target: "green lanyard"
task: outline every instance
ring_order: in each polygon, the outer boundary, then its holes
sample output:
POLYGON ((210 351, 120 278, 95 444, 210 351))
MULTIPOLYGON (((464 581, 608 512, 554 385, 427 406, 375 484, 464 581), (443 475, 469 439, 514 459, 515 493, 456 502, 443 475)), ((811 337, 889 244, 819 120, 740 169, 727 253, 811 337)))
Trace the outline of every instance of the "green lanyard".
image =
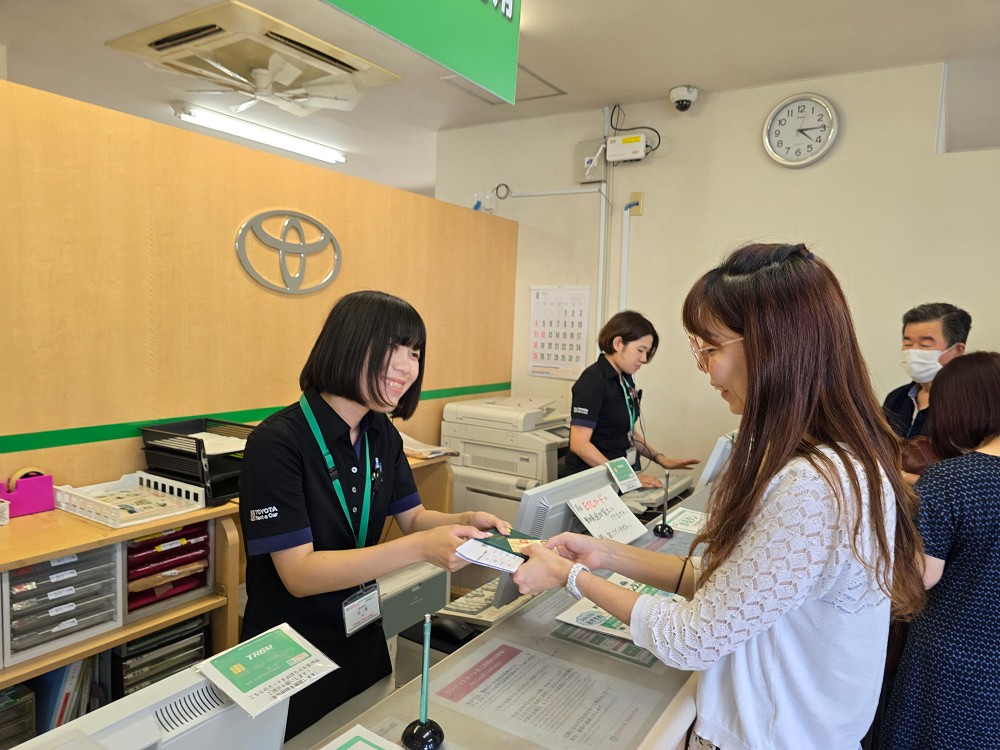
POLYGON ((360 529, 360 533, 355 532, 354 528, 333 458, 325 442, 314 414, 304 394, 298 400, 312 432, 322 452, 327 469, 332 479, 332 484, 355 540, 357 548, 364 548, 366 540, 369 522, 371 499, 372 474, 369 470, 370 465, 367 432, 365 436, 365 484, 360 529))
POLYGON ((635 442, 634 437, 634 429, 636 418, 635 412, 632 405, 632 402, 625 386, 624 376, 620 376, 620 384, 622 389, 629 418, 630 426, 629 434, 630 444, 634 446, 635 442))

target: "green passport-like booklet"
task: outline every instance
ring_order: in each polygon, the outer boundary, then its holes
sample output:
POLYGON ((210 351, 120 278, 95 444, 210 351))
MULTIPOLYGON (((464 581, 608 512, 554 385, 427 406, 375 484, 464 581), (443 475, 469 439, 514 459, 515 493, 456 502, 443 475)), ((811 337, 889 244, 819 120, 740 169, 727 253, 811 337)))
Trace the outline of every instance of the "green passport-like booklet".
POLYGON ((548 540, 541 540, 534 536, 511 529, 509 536, 504 535, 495 529, 490 531, 490 536, 479 541, 487 545, 495 547, 506 552, 514 554, 523 559, 527 559, 527 556, 522 553, 523 548, 529 544, 547 541, 548 540))

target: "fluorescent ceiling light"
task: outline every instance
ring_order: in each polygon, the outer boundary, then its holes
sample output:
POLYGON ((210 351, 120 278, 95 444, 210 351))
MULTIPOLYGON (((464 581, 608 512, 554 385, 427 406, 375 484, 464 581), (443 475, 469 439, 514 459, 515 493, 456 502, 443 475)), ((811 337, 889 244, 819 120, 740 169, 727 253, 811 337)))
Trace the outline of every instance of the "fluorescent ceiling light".
POLYGON ((241 119, 181 102, 176 102, 171 105, 176 116, 183 121, 238 137, 250 141, 267 145, 329 163, 342 163, 346 161, 345 154, 336 149, 241 119))

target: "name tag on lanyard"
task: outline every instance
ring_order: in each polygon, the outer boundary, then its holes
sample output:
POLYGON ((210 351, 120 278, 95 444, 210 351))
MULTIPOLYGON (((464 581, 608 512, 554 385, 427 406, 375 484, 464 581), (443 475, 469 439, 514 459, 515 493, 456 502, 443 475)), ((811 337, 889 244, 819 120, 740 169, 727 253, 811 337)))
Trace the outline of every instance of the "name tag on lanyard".
POLYGON ((345 600, 342 607, 345 627, 346 636, 351 636, 368 625, 377 621, 381 618, 381 609, 380 592, 377 582, 365 586, 345 600))

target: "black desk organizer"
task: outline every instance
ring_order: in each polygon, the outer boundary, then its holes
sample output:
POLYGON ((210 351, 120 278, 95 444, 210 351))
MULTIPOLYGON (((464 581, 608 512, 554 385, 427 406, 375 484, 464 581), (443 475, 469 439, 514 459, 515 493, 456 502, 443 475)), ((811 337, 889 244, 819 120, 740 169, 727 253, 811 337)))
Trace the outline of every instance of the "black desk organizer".
POLYGON ((238 495, 238 484, 242 461, 242 451, 208 456, 203 439, 191 436, 195 433, 204 432, 246 439, 254 428, 249 425, 208 418, 181 421, 141 428, 145 454, 149 471, 166 477, 199 484, 206 489, 206 506, 218 505, 238 495))

